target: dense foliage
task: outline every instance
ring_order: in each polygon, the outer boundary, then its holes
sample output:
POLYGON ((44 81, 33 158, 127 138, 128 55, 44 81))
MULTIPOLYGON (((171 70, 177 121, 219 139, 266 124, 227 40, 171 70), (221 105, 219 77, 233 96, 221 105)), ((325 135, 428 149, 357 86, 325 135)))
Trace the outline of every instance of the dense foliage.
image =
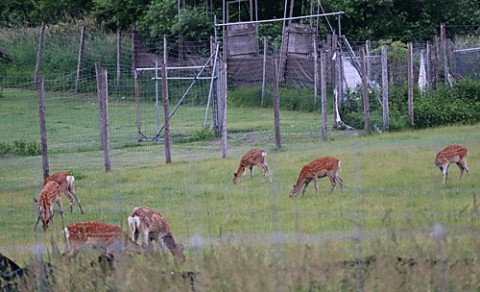
MULTIPOLYGON (((0 26, 8 27, 17 26, 37 26, 42 22, 49 24, 84 21, 90 19, 110 30, 124 30, 136 24, 145 32, 155 35, 185 33, 195 38, 212 32, 213 15, 217 15, 218 21, 222 21, 222 1, 208 0, 204 1, 150 0, 77 0, 73 1, 61 0, 2 0, 0 4, 0 26)), ((475 0, 459 0, 455 1, 441 0, 415 0, 411 1, 397 0, 354 0, 338 1, 329 0, 318 2, 313 0, 313 12, 345 12, 342 16, 342 33, 348 36, 351 41, 363 41, 367 39, 389 39, 405 41, 421 41, 430 39, 440 23, 455 26, 456 33, 471 33, 477 29, 480 18, 480 3, 475 0)), ((255 14, 261 19, 282 18, 290 7, 282 1, 267 0, 257 2, 258 10, 255 14)), ((249 20, 250 11, 247 1, 238 5, 229 5, 229 21, 249 20)), ((294 3, 292 16, 307 15, 311 13, 311 1, 296 1, 294 3)), ((319 31, 324 33, 330 31, 328 23, 322 19, 319 23, 319 31)), ((336 27, 336 18, 328 20, 336 27)))
MULTIPOLYGON (((423 95, 417 91, 414 92, 414 125, 409 125, 406 117, 408 109, 408 95, 406 86, 398 86, 390 88, 389 97, 389 114, 390 122, 389 126, 390 130, 395 130, 404 129, 409 127, 420 128, 429 128, 447 125, 462 124, 472 124, 480 122, 480 82, 468 79, 462 79, 451 88, 444 85, 440 85, 435 89, 423 95)), ((364 128, 363 101, 360 91, 350 94, 348 99, 342 105, 340 112, 342 117, 347 124, 356 128, 364 128)), ((382 129, 382 107, 375 97, 374 92, 369 97, 370 102, 371 124, 382 129)))

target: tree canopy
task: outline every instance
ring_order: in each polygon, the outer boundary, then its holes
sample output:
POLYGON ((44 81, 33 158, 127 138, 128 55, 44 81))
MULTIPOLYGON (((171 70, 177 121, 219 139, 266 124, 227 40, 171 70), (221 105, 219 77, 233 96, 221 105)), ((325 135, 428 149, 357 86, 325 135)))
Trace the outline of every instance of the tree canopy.
MULTIPOLYGON (((52 0, 1 0, 0 5, 0 27, 37 26, 44 22, 48 24, 71 22, 88 18, 108 30, 125 30, 135 24, 140 31, 156 36, 167 34, 182 34, 188 37, 196 38, 211 34, 213 30, 213 14, 221 23, 223 1, 216 0, 52 0)), ((321 7, 326 12, 343 11, 342 19, 342 32, 352 41, 387 39, 405 41, 421 41, 430 39, 441 23, 456 27, 455 33, 469 33, 477 31, 480 24, 480 2, 476 0, 362 0, 288 1, 265 0, 257 1, 259 10, 255 13, 260 20, 284 17, 285 9, 290 10, 290 5, 293 1, 293 16, 308 15, 312 6, 317 9, 321 7)), ((235 2, 224 0, 229 5, 229 21, 248 20, 251 10, 248 6, 249 1, 235 2)), ((319 29, 327 32, 328 26, 324 20, 319 23, 319 29)))

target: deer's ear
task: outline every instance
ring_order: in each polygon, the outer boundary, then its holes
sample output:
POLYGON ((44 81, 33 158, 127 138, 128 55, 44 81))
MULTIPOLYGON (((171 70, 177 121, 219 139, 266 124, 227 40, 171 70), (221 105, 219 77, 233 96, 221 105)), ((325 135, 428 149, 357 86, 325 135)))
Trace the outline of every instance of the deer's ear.
POLYGON ((234 173, 234 177, 237 177, 237 173, 234 173))

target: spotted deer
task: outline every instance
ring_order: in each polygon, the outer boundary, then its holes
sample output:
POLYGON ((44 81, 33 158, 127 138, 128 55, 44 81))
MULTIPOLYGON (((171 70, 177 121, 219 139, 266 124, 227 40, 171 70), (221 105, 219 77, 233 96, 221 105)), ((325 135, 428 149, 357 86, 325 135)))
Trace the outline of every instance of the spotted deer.
POLYGON ((338 174, 341 168, 341 164, 339 160, 333 157, 329 156, 317 159, 305 165, 302 169, 298 178, 297 183, 293 187, 288 196, 294 199, 300 191, 303 185, 302 197, 305 192, 307 187, 312 180, 314 181, 315 189, 318 196, 318 178, 322 178, 328 176, 330 180, 331 186, 329 194, 334 190, 337 182, 340 184, 341 190, 343 190, 343 180, 338 174))
POLYGON ((83 214, 84 212, 80 203, 80 201, 75 191, 74 184, 75 180, 74 176, 66 172, 59 172, 50 176, 45 179, 43 185, 45 186, 46 183, 50 181, 56 181, 61 187, 64 194, 65 194, 69 201, 70 208, 70 212, 74 211, 73 210, 73 200, 72 196, 74 197, 76 201, 79 206, 81 213, 83 214))
POLYGON ((185 257, 183 251, 183 245, 176 242, 165 217, 157 211, 147 207, 136 207, 128 218, 128 223, 132 232, 132 238, 135 243, 137 243, 139 235, 142 234, 142 247, 147 248, 152 240, 156 240, 162 251, 164 250, 163 245, 164 243, 176 260, 181 263, 185 262, 185 257))
POLYGON ((234 174, 233 183, 236 184, 240 183, 242 175, 246 175, 246 168, 249 168, 250 172, 250 177, 253 178, 253 168, 256 164, 262 171, 263 175, 269 175, 270 179, 271 180, 270 174, 269 173, 269 169, 266 160, 267 152, 259 148, 255 148, 247 152, 241 159, 240 164, 237 170, 234 174))
POLYGON ((78 222, 70 225, 64 229, 65 235, 67 239, 67 250, 66 254, 68 257, 72 257, 78 254, 79 252, 90 249, 96 249, 104 251, 108 254, 118 253, 125 251, 133 251, 137 253, 140 253, 142 249, 138 244, 134 243, 122 229, 118 226, 101 222, 93 221, 87 222, 78 222))
POLYGON ((42 222, 43 230, 46 231, 55 214, 54 203, 58 205, 59 212, 61 216, 62 220, 62 227, 64 227, 64 218, 63 214, 61 198, 62 188, 57 182, 53 181, 48 181, 42 189, 39 199, 33 198, 38 214, 37 220, 34 227, 35 232, 40 219, 42 222))
POLYGON ((454 144, 446 147, 439 152, 436 157, 434 163, 439 168, 443 175, 443 183, 447 183, 446 182, 448 176, 449 168, 450 163, 456 163, 460 170, 459 180, 461 179, 465 170, 469 176, 470 172, 466 162, 467 154, 467 149, 463 146, 458 144, 454 144))

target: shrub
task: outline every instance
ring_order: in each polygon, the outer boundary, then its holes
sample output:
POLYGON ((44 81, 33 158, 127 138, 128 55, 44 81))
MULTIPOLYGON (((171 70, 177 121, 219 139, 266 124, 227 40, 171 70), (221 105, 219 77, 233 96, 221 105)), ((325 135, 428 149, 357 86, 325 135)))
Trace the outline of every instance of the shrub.
POLYGON ((207 141, 212 140, 215 138, 214 134, 212 130, 207 128, 200 128, 196 130, 192 132, 192 134, 188 140, 189 142, 202 141, 207 141))
POLYGON ((0 144, 0 155, 4 156, 8 154, 11 154, 19 156, 31 156, 38 155, 41 153, 41 149, 40 144, 36 143, 35 141, 31 142, 24 141, 23 139, 19 140, 15 140, 12 145, 2 142, 0 144))

